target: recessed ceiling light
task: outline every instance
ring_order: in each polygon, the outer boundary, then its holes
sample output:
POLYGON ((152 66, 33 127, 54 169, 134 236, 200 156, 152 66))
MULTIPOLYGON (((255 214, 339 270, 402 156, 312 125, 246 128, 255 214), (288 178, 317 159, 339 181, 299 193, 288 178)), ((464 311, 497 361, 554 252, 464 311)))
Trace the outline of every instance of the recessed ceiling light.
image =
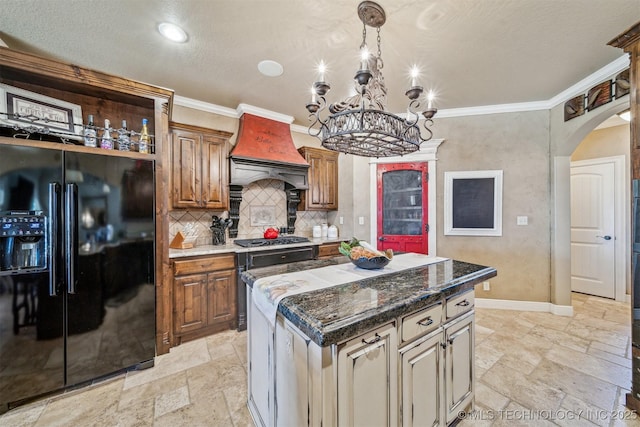
POLYGON ((283 74, 283 66, 279 63, 275 61, 271 60, 262 60, 258 65, 258 69, 263 75, 271 77, 275 77, 279 76, 283 74))
POLYGON ((171 23, 161 23, 158 27, 158 31, 166 38, 172 41, 180 43, 187 41, 188 37, 186 32, 183 29, 176 25, 171 23))

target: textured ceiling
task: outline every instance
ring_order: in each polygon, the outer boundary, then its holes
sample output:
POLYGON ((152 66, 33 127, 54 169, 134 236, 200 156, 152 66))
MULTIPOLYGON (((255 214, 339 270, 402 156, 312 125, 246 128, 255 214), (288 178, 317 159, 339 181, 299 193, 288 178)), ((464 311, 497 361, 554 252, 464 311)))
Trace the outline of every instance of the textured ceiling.
MULTIPOLYGON (((56 58, 83 66, 173 89, 178 95, 235 109, 241 102, 292 116, 297 124, 307 125, 305 105, 309 99, 309 90, 316 77, 315 67, 322 60, 329 65, 326 79, 332 86, 329 101, 339 100, 350 93, 352 78, 357 68, 362 26, 356 12, 359 0, 0 0, 0 37, 9 47, 56 58), (180 24, 189 34, 188 44, 177 44, 164 40, 155 29, 164 20, 180 24), (285 67, 281 77, 265 77, 258 72, 257 65, 263 59, 274 59, 285 67)), ((387 22, 382 28, 382 54, 391 112, 403 112, 406 108, 405 92, 409 85, 409 68, 416 63, 421 70, 420 84, 437 92, 437 108, 444 109, 548 100, 623 55, 621 50, 607 46, 607 42, 640 20, 640 0, 379 0, 387 14, 387 22)), ((375 30, 369 30, 369 46, 375 44, 375 30)))

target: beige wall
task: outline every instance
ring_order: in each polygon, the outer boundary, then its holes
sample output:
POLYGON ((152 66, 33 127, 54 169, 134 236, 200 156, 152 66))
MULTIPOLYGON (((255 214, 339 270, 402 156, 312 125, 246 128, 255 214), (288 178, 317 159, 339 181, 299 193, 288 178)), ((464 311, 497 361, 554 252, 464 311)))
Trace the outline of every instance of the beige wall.
POLYGON ((580 143, 571 156, 571 161, 576 161, 621 155, 625 155, 627 159, 626 169, 629 170, 630 166, 628 160, 630 153, 630 129, 628 124, 626 125, 610 127, 593 131, 580 143))
POLYGON ((477 296, 490 298, 547 302, 550 295, 549 187, 548 182, 549 177, 548 112, 544 111, 498 114, 439 119, 434 126, 434 137, 446 139, 438 150, 437 181, 437 217, 438 224, 437 255, 495 267, 499 273, 491 280, 491 290, 486 292, 477 286, 477 296), (503 228, 501 237, 471 236, 447 236, 443 235, 444 215, 444 172, 449 171, 473 171, 478 170, 503 170, 503 228), (516 216, 527 215, 529 226, 516 226, 516 216))

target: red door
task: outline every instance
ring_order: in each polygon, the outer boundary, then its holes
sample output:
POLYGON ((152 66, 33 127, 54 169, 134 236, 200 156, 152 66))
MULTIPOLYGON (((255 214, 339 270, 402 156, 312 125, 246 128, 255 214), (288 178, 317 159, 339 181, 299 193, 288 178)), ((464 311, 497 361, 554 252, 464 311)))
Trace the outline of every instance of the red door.
POLYGON ((428 208, 427 162, 423 163, 407 163, 377 164, 377 246, 379 250, 391 249, 402 252, 428 253, 428 208))

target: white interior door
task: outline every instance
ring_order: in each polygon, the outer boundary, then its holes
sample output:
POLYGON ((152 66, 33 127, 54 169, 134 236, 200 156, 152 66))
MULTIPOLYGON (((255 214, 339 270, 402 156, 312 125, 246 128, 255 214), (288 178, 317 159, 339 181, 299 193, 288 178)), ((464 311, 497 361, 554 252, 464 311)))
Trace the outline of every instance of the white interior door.
POLYGON ((615 167, 613 163, 603 163, 588 165, 576 166, 572 165, 571 170, 571 286, 573 291, 611 298, 615 297, 615 177, 615 167))

